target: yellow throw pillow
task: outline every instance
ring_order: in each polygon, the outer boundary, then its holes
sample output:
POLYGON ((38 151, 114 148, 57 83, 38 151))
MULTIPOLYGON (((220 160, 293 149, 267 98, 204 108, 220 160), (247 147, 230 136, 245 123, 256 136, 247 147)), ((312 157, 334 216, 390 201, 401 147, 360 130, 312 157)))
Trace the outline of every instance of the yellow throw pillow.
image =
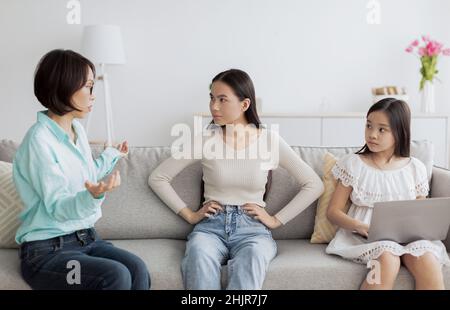
MULTIPOLYGON (((311 243, 329 243, 333 238, 337 230, 337 226, 332 224, 328 219, 326 215, 329 203, 335 190, 337 184, 337 180, 334 177, 331 171, 338 159, 331 153, 326 153, 324 157, 323 170, 323 181, 325 189, 318 201, 317 209, 315 219, 314 231, 311 237, 311 243)), ((350 200, 346 202, 345 212, 347 212, 351 204, 350 200)))
POLYGON ((17 248, 18 246, 15 241, 15 234, 20 224, 19 215, 23 208, 22 202, 17 192, 12 176, 12 164, 0 161, 0 248, 17 248))

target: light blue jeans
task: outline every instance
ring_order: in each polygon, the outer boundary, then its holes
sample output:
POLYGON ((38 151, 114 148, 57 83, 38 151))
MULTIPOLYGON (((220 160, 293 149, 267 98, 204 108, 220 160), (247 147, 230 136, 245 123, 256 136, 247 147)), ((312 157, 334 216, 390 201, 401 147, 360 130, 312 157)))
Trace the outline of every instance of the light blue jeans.
POLYGON ((185 289, 192 290, 206 290, 210 289, 221 290, 221 265, 228 263, 228 284, 226 288, 232 290, 250 290, 261 289, 270 262, 276 256, 277 250, 276 244, 269 229, 264 224, 243 212, 240 206, 224 205, 224 212, 219 212, 214 215, 199 222, 189 236, 184 257, 181 268, 185 289))

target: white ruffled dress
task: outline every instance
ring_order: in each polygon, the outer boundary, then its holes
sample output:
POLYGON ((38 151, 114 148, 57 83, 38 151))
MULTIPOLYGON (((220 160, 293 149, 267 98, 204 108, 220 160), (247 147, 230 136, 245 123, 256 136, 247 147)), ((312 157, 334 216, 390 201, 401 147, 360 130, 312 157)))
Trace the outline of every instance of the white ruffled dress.
MULTIPOLYGON (((402 200, 412 200, 419 196, 427 196, 429 188, 426 169, 423 162, 411 156, 409 163, 401 168, 393 170, 381 170, 370 166, 361 159, 360 155, 350 153, 338 161, 332 170, 334 177, 342 182, 343 186, 353 186, 350 198, 352 204, 347 213, 348 215, 369 225, 375 202, 402 200)), ((360 236, 348 230, 340 228, 326 249, 326 253, 338 255, 346 259, 365 264, 369 261, 378 258, 385 250, 393 254, 399 256, 410 254, 417 257, 429 252, 433 253, 442 265, 450 265, 450 260, 444 244, 440 241, 419 240, 408 244, 399 244, 393 241, 383 241, 369 242, 360 236)))

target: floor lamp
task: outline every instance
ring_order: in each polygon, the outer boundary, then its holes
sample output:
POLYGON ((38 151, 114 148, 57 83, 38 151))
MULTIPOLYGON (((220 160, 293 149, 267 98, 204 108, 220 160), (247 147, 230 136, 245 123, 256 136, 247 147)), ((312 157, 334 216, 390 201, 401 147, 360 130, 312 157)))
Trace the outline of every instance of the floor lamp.
MULTIPOLYGON (((114 132, 113 115, 108 77, 105 69, 106 65, 110 65, 125 64, 126 61, 120 27, 113 25, 90 25, 84 27, 82 47, 82 54, 90 60, 96 65, 99 65, 100 70, 96 80, 103 82, 103 84, 105 107, 105 116, 107 135, 107 140, 106 145, 111 146, 115 140, 114 132)), ((92 112, 88 116, 86 127, 86 132, 89 132, 91 118, 92 112)))

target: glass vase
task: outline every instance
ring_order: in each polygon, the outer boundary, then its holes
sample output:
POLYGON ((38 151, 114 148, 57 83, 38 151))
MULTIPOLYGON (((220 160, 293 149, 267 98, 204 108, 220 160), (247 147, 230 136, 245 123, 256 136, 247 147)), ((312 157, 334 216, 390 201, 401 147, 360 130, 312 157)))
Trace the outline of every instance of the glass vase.
POLYGON ((435 98, 434 85, 432 81, 428 80, 426 80, 423 88, 421 91, 421 111, 426 114, 431 114, 435 113, 435 98))

